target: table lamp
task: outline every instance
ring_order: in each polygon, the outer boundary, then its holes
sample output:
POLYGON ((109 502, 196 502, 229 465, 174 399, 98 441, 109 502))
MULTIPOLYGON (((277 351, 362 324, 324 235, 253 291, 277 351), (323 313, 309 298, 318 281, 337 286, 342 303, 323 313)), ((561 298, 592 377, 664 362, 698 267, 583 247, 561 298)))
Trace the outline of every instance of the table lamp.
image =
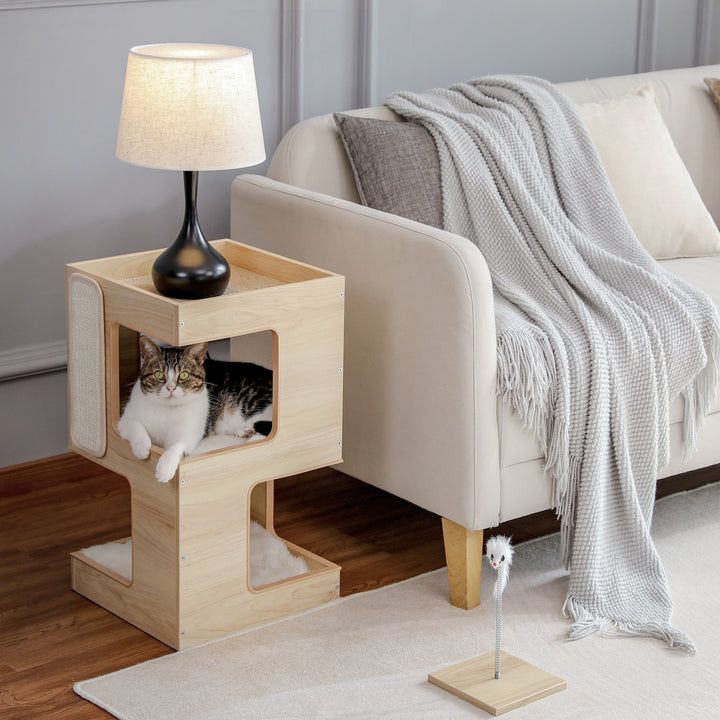
POLYGON ((248 49, 224 45, 168 43, 138 46, 129 50, 118 136, 116 154, 119 159, 139 166, 183 171, 185 193, 185 216, 178 238, 156 260, 152 269, 152 278, 158 293, 175 298, 196 299, 222 295, 230 280, 230 268, 226 260, 206 241, 199 224, 196 206, 199 171, 241 168, 259 164, 265 160, 265 155, 252 54, 248 49))

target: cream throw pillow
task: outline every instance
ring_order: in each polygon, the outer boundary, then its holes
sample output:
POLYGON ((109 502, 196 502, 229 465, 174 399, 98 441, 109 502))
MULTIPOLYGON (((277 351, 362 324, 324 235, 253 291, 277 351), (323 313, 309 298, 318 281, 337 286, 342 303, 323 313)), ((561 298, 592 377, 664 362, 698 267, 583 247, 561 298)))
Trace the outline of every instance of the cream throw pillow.
POLYGON ((685 166, 677 151, 655 102, 652 89, 645 86, 633 94, 600 102, 581 105, 579 111, 599 154, 620 203, 641 244, 656 258, 693 257, 720 253, 720 233, 697 191, 685 166))

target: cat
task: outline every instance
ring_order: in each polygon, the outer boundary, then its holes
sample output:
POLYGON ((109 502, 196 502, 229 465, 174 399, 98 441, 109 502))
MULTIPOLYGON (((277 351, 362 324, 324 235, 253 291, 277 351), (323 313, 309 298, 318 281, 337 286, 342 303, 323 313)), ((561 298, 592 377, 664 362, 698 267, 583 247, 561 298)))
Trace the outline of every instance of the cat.
POLYGON ((208 357, 205 363, 206 383, 210 396, 210 404, 206 436, 236 436, 247 441, 271 434, 272 425, 273 372, 269 369, 253 363, 245 362, 221 361, 208 357))
POLYGON ((218 361, 209 357, 207 342, 183 347, 161 347, 146 336, 139 336, 140 372, 119 423, 119 434, 129 442, 134 455, 140 459, 147 458, 153 443, 164 448, 155 470, 155 478, 163 483, 172 479, 182 458, 195 450, 203 439, 203 451, 251 441, 267 436, 272 430, 273 371, 251 363, 218 361))
POLYGON ((155 477, 159 482, 167 482, 174 476, 181 459, 192 451, 205 434, 209 410, 209 393, 205 383, 204 364, 208 349, 207 342, 180 348, 162 348, 145 335, 138 339, 140 355, 140 372, 119 422, 119 434, 130 443, 133 454, 140 459, 148 458, 152 443, 161 447, 165 450, 156 464, 155 477))

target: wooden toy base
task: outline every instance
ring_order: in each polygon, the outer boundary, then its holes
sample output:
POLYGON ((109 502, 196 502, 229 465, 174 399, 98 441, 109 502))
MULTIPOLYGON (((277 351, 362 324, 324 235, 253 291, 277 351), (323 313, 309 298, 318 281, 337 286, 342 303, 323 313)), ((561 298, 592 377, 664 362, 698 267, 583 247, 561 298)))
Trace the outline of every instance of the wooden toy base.
POLYGON ((530 703, 567 688, 567 684, 564 680, 507 653, 502 652, 502 674, 500 679, 494 679, 495 663, 494 650, 482 655, 443 669, 429 675, 427 681, 496 716, 530 703))

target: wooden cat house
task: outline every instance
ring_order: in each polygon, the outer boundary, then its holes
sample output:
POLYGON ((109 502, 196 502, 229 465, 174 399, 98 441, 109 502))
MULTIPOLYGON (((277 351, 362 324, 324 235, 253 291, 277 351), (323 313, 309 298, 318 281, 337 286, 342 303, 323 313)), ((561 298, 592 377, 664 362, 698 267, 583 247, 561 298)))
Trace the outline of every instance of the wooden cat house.
POLYGON ((155 291, 149 274, 159 250, 71 264, 66 267, 69 348, 68 373, 71 449, 126 477, 131 488, 132 578, 124 577, 78 551, 71 555, 73 589, 176 649, 211 640, 246 627, 319 605, 338 596, 340 567, 296 545, 286 543, 292 552, 305 558, 311 570, 305 574, 256 588, 248 583, 250 517, 273 531, 273 479, 342 462, 342 422, 344 277, 227 239, 213 243, 231 264, 231 283, 223 296, 191 301, 163 297, 155 291), (121 410, 120 360, 135 349, 139 332, 175 346, 231 338, 231 358, 241 336, 266 331, 272 332, 274 364, 273 430, 267 439, 183 459, 173 481, 163 484, 154 479, 154 467, 163 449, 153 446, 149 459, 138 460, 116 430, 121 410))

